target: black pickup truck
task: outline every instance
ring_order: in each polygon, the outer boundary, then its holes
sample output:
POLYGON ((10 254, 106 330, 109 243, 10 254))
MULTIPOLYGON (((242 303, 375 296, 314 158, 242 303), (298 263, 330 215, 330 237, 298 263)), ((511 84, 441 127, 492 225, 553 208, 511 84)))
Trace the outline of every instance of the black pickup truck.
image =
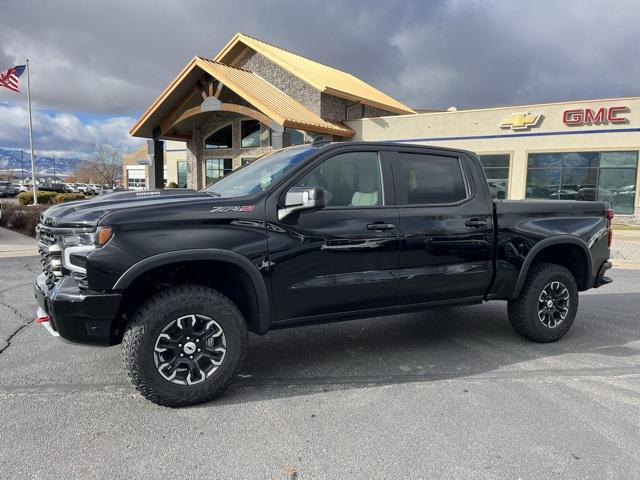
POLYGON ((135 387, 151 401, 171 407, 207 401, 223 390, 238 372, 245 354, 248 330, 263 335, 271 329, 421 310, 435 306, 473 304, 491 300, 507 300, 509 319, 516 332, 534 342, 556 341, 568 331, 576 315, 579 292, 608 283, 612 212, 605 203, 569 201, 493 201, 478 157, 467 151, 400 144, 345 142, 298 146, 276 151, 216 181, 200 192, 176 189, 114 193, 96 199, 55 205, 44 212, 36 232, 45 271, 34 282, 39 321, 51 333, 73 342, 98 345, 123 344, 125 366, 135 387))

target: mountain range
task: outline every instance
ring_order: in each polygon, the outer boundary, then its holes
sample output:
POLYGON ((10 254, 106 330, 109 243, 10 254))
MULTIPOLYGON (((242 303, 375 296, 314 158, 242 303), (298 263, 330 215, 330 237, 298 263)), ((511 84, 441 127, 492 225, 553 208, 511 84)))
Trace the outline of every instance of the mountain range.
MULTIPOLYGON (((37 176, 50 176, 54 175, 63 177, 74 173, 76 166, 79 168, 83 161, 76 157, 61 157, 43 156, 36 153, 35 158, 37 176)), ((22 155, 20 150, 0 148, 0 174, 5 175, 11 171, 15 178, 22 178, 22 170, 24 167, 24 177, 31 177, 31 160, 29 150, 24 150, 22 155)))

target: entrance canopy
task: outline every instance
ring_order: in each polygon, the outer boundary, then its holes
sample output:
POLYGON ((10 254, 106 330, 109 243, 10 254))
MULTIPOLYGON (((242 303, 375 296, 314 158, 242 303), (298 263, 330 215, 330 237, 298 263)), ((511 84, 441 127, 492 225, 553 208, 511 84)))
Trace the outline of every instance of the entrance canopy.
POLYGON ((275 149, 298 143, 308 143, 321 136, 336 141, 351 138, 355 132, 343 122, 361 118, 415 113, 412 109, 352 75, 242 34, 237 33, 213 60, 195 56, 169 84, 147 109, 130 131, 131 136, 154 139, 147 145, 153 158, 149 184, 162 189, 163 139, 187 142, 187 184, 193 188, 201 188, 212 175, 213 163, 222 161, 233 170, 275 149), (212 146, 205 140, 219 128, 228 128, 228 143, 212 146), (259 141, 245 142, 248 134, 259 135, 259 141))
POLYGON ((205 113, 219 111, 234 112, 258 120, 276 131, 281 131, 286 127, 310 131, 347 138, 354 134, 353 130, 342 123, 324 119, 301 104, 253 72, 234 67, 199 57, 194 57, 149 107, 130 131, 132 136, 159 139, 190 140, 194 129, 205 113))

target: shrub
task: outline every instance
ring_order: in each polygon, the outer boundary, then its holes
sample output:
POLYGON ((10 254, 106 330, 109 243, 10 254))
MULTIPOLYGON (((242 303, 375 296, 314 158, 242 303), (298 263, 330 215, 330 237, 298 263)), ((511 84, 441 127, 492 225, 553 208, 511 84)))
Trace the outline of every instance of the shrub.
POLYGON ((0 227, 6 227, 10 214, 10 213, 15 207, 15 205, 5 202, 0 201, 0 227))
POLYGON ((60 193, 55 196, 53 202, 55 204, 63 203, 72 201, 83 200, 85 199, 85 195, 81 193, 60 193))
POLYGON ((33 206, 20 206, 13 204, 5 203, 1 205, 0 225, 20 232, 31 236, 35 236, 35 228, 39 220, 40 214, 49 207, 43 205, 33 206))
POLYGON ((168 184, 168 188, 178 188, 178 186, 176 182, 171 182, 168 184))
MULTIPOLYGON (((47 205, 51 205, 54 199, 58 193, 54 192, 46 191, 37 191, 37 198, 38 204, 47 205)), ((17 195, 18 202, 23 206, 31 205, 33 201, 33 192, 23 192, 17 195)))

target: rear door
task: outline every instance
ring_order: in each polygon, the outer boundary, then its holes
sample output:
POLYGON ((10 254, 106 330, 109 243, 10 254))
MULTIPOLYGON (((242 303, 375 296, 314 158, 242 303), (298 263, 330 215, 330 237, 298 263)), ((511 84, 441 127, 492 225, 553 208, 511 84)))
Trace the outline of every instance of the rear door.
POLYGON ((386 153, 374 146, 368 147, 361 146, 356 149, 345 147, 333 154, 329 152, 287 184, 277 197, 293 186, 320 187, 324 190, 326 206, 318 210, 297 212, 280 221, 277 217, 277 198, 270 198, 267 205, 269 259, 272 264, 271 282, 277 318, 281 321, 307 317, 309 321, 332 315, 395 306, 397 299, 397 281, 393 272, 398 262, 398 214, 392 198, 392 177, 386 153))
POLYGON ((472 159, 465 154, 443 150, 429 150, 398 147, 391 155, 400 225, 400 247, 398 276, 399 280, 399 304, 404 305, 466 300, 476 300, 484 295, 492 277, 492 206, 484 191, 474 187, 485 181, 474 166, 472 159))

